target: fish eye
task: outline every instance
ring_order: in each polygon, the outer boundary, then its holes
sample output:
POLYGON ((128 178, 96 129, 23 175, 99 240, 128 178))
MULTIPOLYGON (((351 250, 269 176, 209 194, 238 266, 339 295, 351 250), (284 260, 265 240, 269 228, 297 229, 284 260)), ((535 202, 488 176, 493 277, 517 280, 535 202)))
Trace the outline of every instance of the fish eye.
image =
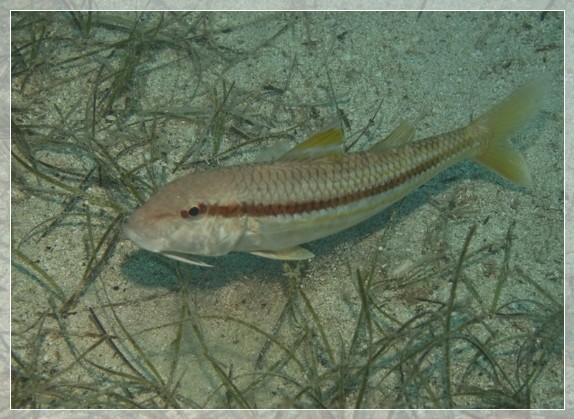
POLYGON ((200 207, 194 206, 187 210, 185 209, 180 211, 180 214, 182 218, 196 217, 198 215, 202 212, 200 207))

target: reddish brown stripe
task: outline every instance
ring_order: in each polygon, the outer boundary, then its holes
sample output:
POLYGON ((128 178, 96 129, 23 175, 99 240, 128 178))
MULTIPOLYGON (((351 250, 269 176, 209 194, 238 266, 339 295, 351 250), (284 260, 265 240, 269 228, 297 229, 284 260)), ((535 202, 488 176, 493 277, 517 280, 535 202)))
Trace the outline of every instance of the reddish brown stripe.
POLYGON ((239 203, 224 205, 215 204, 211 205, 203 203, 199 204, 199 208, 204 209, 201 212, 211 216, 232 217, 237 217, 246 215, 255 217, 287 215, 292 215, 325 209, 347 204, 365 198, 383 193, 393 189, 405 183, 409 180, 423 173, 439 163, 444 157, 437 156, 416 166, 404 173, 396 176, 384 183, 363 191, 359 191, 325 200, 301 202, 295 202, 283 204, 260 204, 239 203))

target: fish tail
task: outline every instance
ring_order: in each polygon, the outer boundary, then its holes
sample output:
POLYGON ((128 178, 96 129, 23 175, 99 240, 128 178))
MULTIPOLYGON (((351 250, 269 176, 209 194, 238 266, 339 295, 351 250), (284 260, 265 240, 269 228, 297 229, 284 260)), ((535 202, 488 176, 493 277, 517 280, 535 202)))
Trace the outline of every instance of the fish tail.
POLYGON ((471 123, 468 128, 475 132, 480 132, 481 137, 489 138, 474 156, 474 160, 513 182, 525 186, 531 186, 531 178, 525 160, 519 151, 513 146, 509 140, 512 135, 526 124, 539 110, 544 94, 547 89, 547 82, 543 80, 534 80, 517 90, 471 123))

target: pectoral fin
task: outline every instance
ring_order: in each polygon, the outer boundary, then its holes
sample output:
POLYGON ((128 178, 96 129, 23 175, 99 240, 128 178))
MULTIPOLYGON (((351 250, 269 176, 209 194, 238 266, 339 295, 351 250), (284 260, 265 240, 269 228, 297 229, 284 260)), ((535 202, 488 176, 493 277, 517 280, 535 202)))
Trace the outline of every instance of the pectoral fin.
POLYGON ((266 250, 251 252, 250 253, 258 256, 272 259, 283 260, 305 260, 314 257, 314 254, 308 250, 298 246, 293 248, 278 250, 266 250))

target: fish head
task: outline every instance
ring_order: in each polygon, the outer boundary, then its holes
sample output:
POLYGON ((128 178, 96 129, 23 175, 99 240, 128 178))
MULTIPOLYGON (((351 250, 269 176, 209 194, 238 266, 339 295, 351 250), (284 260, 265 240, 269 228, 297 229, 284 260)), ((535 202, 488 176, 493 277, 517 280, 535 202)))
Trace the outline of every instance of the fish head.
POLYGON ((224 218, 209 214, 209 203, 214 201, 217 197, 216 191, 202 175, 189 175, 178 179, 164 186, 148 201, 131 215, 125 227, 125 235, 138 246, 149 251, 159 253, 172 258, 194 264, 203 264, 189 259, 189 255, 206 256, 220 256, 232 251, 236 242, 240 239, 244 232, 244 220, 237 218, 224 218))

